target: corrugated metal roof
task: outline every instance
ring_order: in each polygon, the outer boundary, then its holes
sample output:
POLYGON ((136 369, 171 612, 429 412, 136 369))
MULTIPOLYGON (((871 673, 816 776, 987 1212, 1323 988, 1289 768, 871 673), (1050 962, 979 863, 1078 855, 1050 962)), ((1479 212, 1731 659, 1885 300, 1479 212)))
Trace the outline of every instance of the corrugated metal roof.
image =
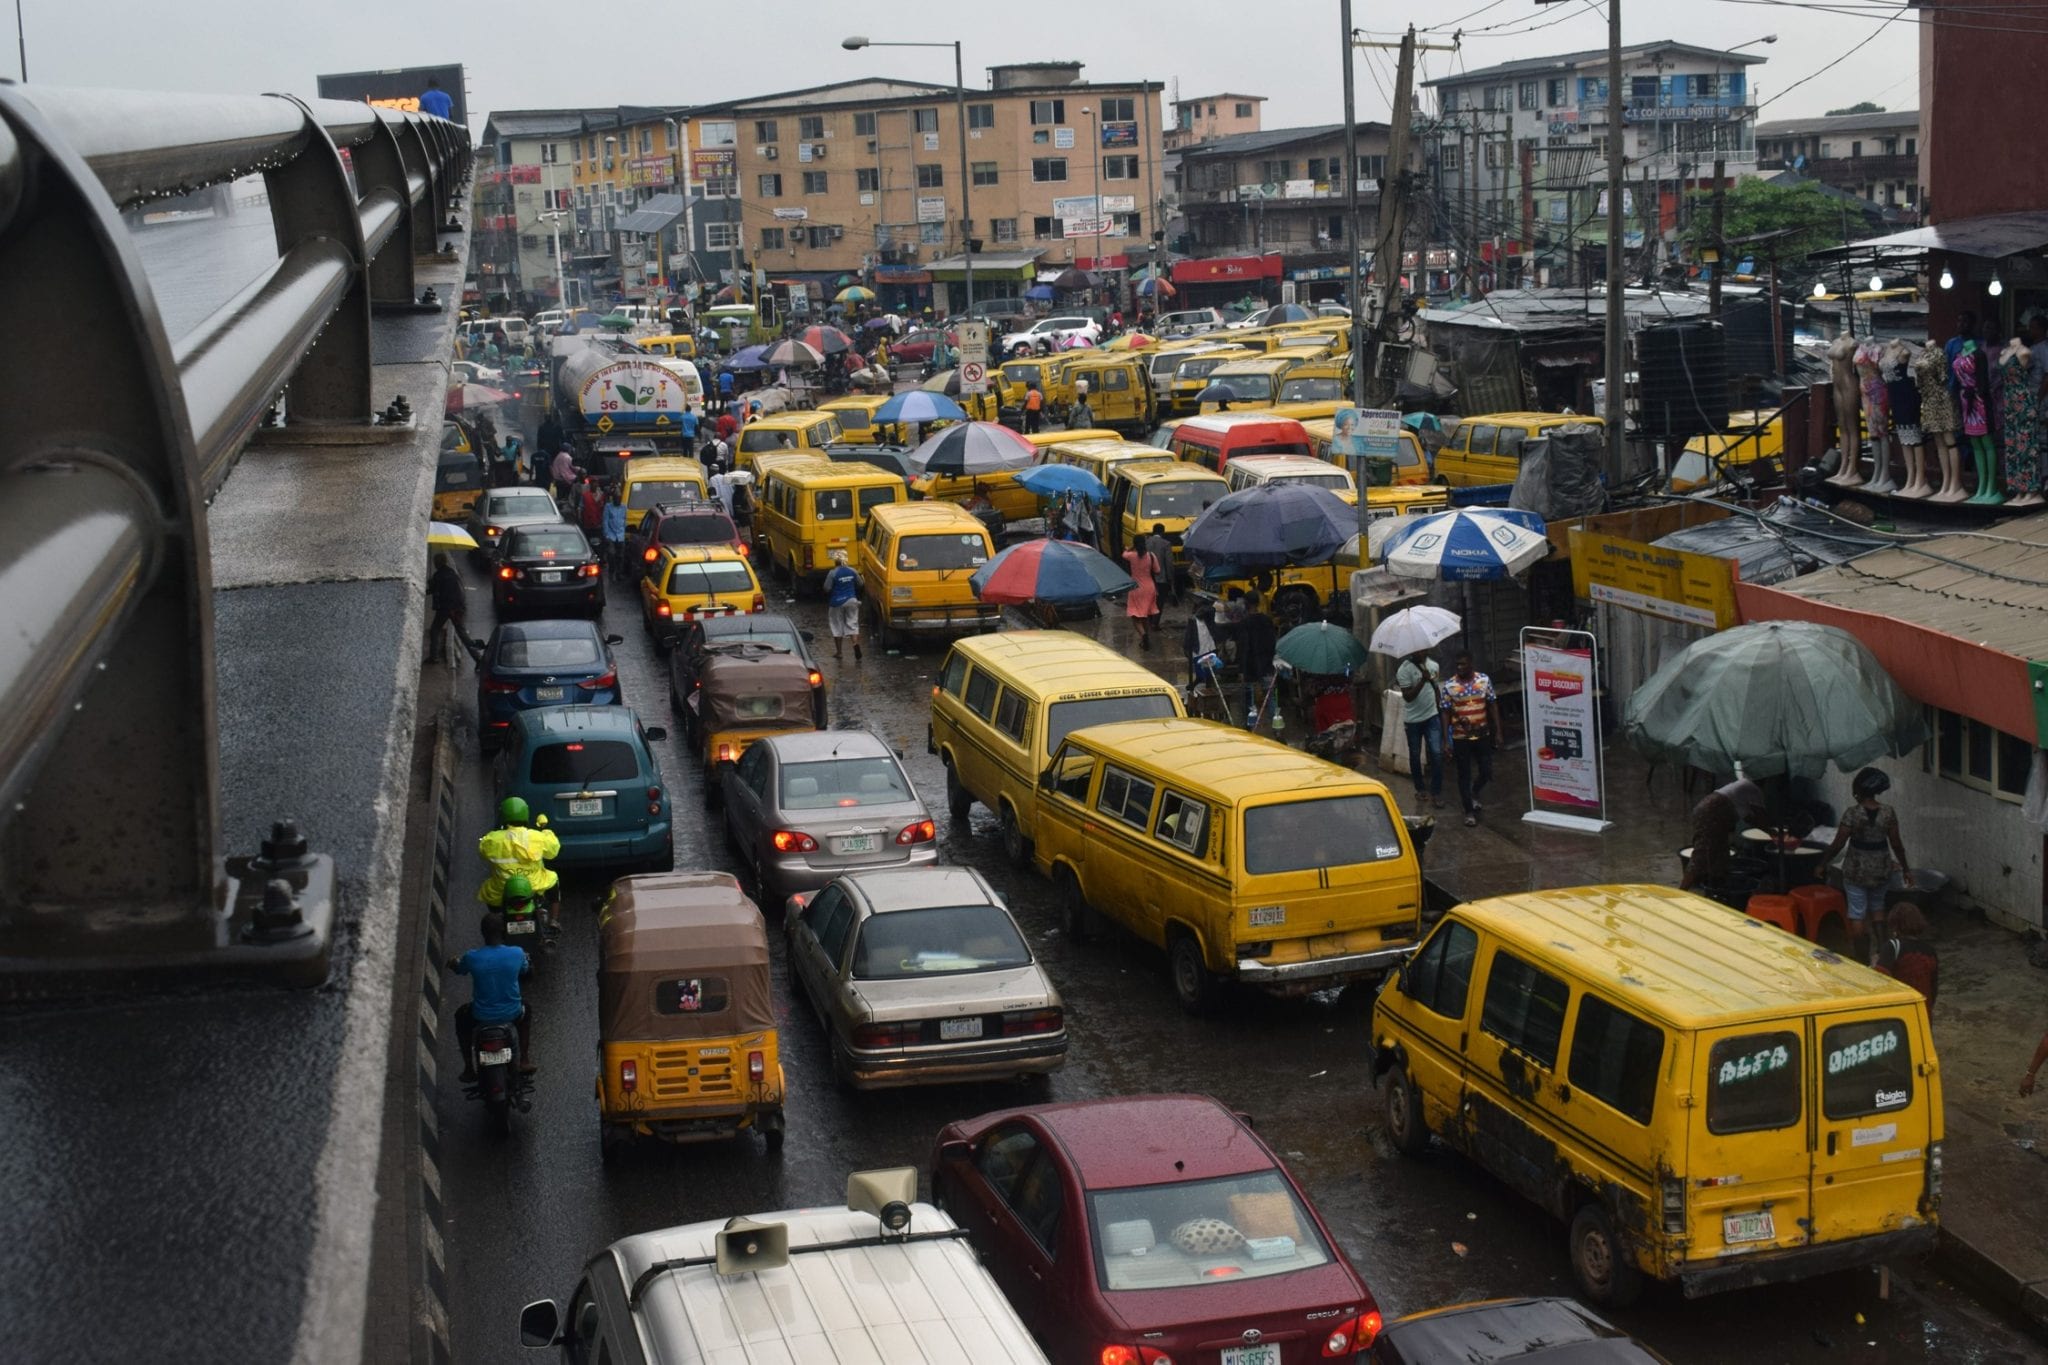
MULTIPOLYGON (((1301 142, 1314 141, 1343 135, 1344 124, 1325 124, 1263 130, 1227 135, 1205 140, 1182 149, 1182 157, 1189 158, 1246 154, 1301 142)), ((1362 132, 1384 129, 1386 125, 1361 122, 1359 126, 1362 132)))
POLYGON ((1994 259, 2048 248, 2048 212, 2033 210, 1953 220, 1817 251, 1816 256, 1858 255, 1878 251, 1898 252, 1943 250, 1965 255, 1994 259))
MULTIPOLYGON (((1596 62, 1604 64, 1608 56, 1607 48, 1593 49, 1517 60, 1422 81, 1424 87, 1457 87, 1506 75, 1571 69, 1596 62)), ((1669 40, 1627 45, 1620 52, 1625 63, 1653 52, 1668 51, 1706 58, 1719 64, 1743 66, 1762 63, 1767 59, 1763 55, 1717 49, 1669 40)))
POLYGON ((685 196, 678 193, 661 193, 653 196, 638 208, 618 220, 616 227, 619 231, 650 233, 664 231, 684 215, 686 208, 685 196))
POLYGON ((1845 609, 1882 615, 2023 660, 2048 658, 2048 513, 2017 520, 1983 533, 1957 533, 1879 551, 1777 586, 1775 590, 1845 609))
POLYGON ((1758 122, 1755 128, 1755 135, 1759 140, 1787 136, 1918 128, 1920 120, 1919 110, 1903 110, 1849 115, 1840 115, 1758 122))

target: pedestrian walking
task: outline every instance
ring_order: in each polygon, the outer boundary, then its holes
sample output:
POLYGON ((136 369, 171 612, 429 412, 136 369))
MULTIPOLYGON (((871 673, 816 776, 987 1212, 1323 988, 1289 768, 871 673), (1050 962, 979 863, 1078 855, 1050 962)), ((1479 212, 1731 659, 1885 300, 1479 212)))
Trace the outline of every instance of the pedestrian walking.
POLYGON ((1889 933, 1879 941, 1874 965, 1877 970, 1912 986, 1924 996, 1931 1011, 1938 993, 1938 957, 1924 915, 1912 902, 1902 902, 1891 911, 1887 922, 1889 933))
POLYGON ((1135 585, 1126 598, 1127 615, 1137 624, 1140 648, 1149 651, 1151 647, 1151 632, 1157 613, 1157 562, 1146 550, 1135 547, 1124 552, 1122 557, 1135 585))
POLYGON ((1691 813, 1691 853, 1679 885, 1682 890, 1698 889, 1703 895, 1727 901, 1726 885, 1730 869, 1732 842, 1743 823, 1761 824, 1765 817, 1765 803, 1761 790, 1750 780, 1736 780, 1714 790, 1695 805, 1691 813))
POLYGON ((1182 632, 1182 649, 1188 665, 1188 686, 1191 698, 1204 683, 1216 683, 1221 665, 1215 622, 1215 609, 1212 603, 1202 602, 1188 618, 1182 632))
POLYGON ((447 120, 452 117, 452 97, 441 87, 437 78, 430 77, 424 90, 418 98, 419 112, 447 120))
POLYGON ((732 476, 720 467, 708 479, 708 491, 723 507, 729 517, 733 515, 733 485, 732 476))
POLYGON ((570 450, 565 446, 558 450, 552 461, 550 472, 558 508, 568 508, 570 495, 574 492, 582 471, 578 467, 570 450))
POLYGON ((1238 625, 1240 645, 1238 660, 1242 678, 1243 698, 1247 728, 1256 729, 1259 715, 1255 692, 1272 677, 1277 643, 1277 629, 1271 617, 1263 610, 1260 595, 1255 592, 1245 594, 1243 615, 1238 625))
POLYGON ((441 662, 445 658, 443 626, 450 627, 473 661, 481 659, 481 645, 469 635, 466 629, 466 588, 446 551, 435 554, 427 590, 434 614, 428 630, 428 661, 441 662))
POLYGON ((739 421, 729 408, 720 413, 714 424, 716 436, 722 441, 729 444, 739 429, 739 421))
POLYGON ((846 640, 851 640, 855 661, 860 662, 862 655, 859 633, 860 629, 859 576, 848 564, 847 551, 835 548, 831 553, 833 568, 825 575, 823 586, 827 599, 829 629, 833 639, 835 658, 843 658, 843 645, 846 640))
POLYGON ((1083 430, 1095 426, 1095 414, 1087 399, 1088 389, 1086 380, 1076 382, 1076 400, 1069 410, 1067 424, 1068 430, 1083 430))
POLYGON ((695 446, 700 422, 696 409, 686 403, 685 407, 678 419, 678 425, 684 449, 688 450, 695 446))
POLYGON ((1889 778, 1881 769, 1866 767, 1852 781, 1853 806, 1841 817, 1835 836, 1821 862, 1823 868, 1844 850, 1842 881, 1851 931, 1859 957, 1863 955, 1866 938, 1874 954, 1874 945, 1886 936, 1885 896, 1894 867, 1894 857, 1904 885, 1911 888, 1913 879, 1894 809, 1877 798, 1890 788, 1889 778))
POLYGON ((610 500, 604 484, 595 477, 586 476, 581 483, 577 510, 578 524, 588 537, 594 540, 601 536, 606 507, 610 500))
POLYGON ((1475 826, 1483 808, 1478 796, 1491 781, 1494 750, 1503 731, 1495 690, 1488 675, 1477 670, 1469 653, 1459 654, 1451 678, 1440 685, 1466 826, 1475 826))
POLYGON ((629 575, 626 548, 627 510, 623 499, 613 498, 608 501, 603 510, 601 532, 604 556, 612 576, 617 579, 626 579, 629 575))
POLYGON ((1040 430, 1040 418, 1044 400, 1043 394, 1036 383, 1030 383, 1023 402, 1023 428, 1025 434, 1034 434, 1040 430))
POLYGON ((1393 680, 1403 699, 1403 721, 1411 772, 1415 785, 1418 809, 1441 805, 1444 759, 1444 727, 1439 665, 1422 650, 1404 658, 1393 680))
POLYGON ((1142 537, 1140 543, 1155 559, 1160 567, 1162 599, 1169 600, 1176 606, 1180 605, 1181 597, 1174 565, 1173 547, 1162 523, 1155 523, 1149 535, 1142 537))

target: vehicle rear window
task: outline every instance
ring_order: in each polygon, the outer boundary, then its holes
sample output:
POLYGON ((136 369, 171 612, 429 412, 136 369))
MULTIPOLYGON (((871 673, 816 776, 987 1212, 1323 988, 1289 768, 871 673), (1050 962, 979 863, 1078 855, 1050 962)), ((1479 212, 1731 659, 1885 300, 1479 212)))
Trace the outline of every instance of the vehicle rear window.
POLYGON ((1288 454, 1312 456, 1313 452, 1306 441, 1275 441, 1249 444, 1230 450, 1230 458, 1262 454, 1288 454))
POLYGON ((780 772, 779 806, 785 810, 817 810, 906 803, 915 799, 899 767, 887 757, 866 756, 784 765, 780 772))
POLYGON ((1336 378, 1324 377, 1287 380, 1282 384, 1279 397, 1280 402, 1317 402, 1340 401, 1345 397, 1342 381, 1336 378))
POLYGON ((1089 1192, 1096 1238, 1098 1283, 1108 1291, 1220 1286, 1322 1266, 1332 1258, 1305 1208, 1279 1171, 1269 1170, 1222 1178, 1089 1192))
POLYGON ((1146 485, 1140 498, 1139 513, 1141 519, 1193 518, 1222 496, 1224 490, 1215 483, 1204 481, 1162 482, 1146 485))
POLYGON ((712 1014, 723 1012, 729 1005, 729 988, 726 979, 721 977, 687 977, 658 981, 654 990, 654 1006, 657 1013, 669 1015, 712 1014))
POLYGON ((814 517, 819 520, 849 520, 853 514, 853 489, 830 489, 818 491, 813 494, 814 517))
POLYGON ((1823 1112, 1828 1119, 1846 1119, 1905 1108, 1912 1101, 1913 1059, 1906 1022, 1896 1018, 1861 1020, 1829 1028, 1822 1032, 1821 1053, 1826 1067, 1822 1085, 1823 1112))
POLYGON ((691 514, 664 518, 657 529, 657 538, 660 545, 688 545, 729 543, 736 537, 736 530, 732 521, 721 513, 691 514))
POLYGON ((1030 964, 1031 955, 1009 915, 996 906, 982 905, 897 911, 869 917, 862 925, 852 961, 853 976, 858 979, 891 980, 1019 968, 1030 964))
POLYGON ((659 503, 692 500, 700 498, 700 488, 692 481, 647 480, 633 483, 628 491, 627 506, 629 511, 645 510, 659 503))
POLYGON ((580 530, 568 527, 550 527, 539 529, 515 529, 508 536, 508 556, 516 557, 571 558, 588 554, 588 544, 580 530))
POLYGON ((599 781, 632 781, 640 775, 638 755, 633 745, 621 741, 590 740, 543 744, 533 751, 529 772, 530 780, 536 783, 575 783, 587 785, 599 781))
POLYGON ((601 657, 596 641, 582 637, 559 638, 514 637, 501 642, 498 657, 500 665, 511 668, 560 669, 596 665, 601 657))
POLYGON ((491 495, 487 501, 487 511, 490 516, 505 517, 541 515, 555 515, 557 510, 552 500, 546 493, 533 491, 524 493, 491 495))
POLYGON ((1306 484, 1341 492, 1350 488, 1351 483, 1342 473, 1334 472, 1329 474, 1311 473, 1290 473, 1277 476, 1271 482, 1306 484))
POLYGON ((1081 728, 1127 720, 1173 717, 1177 714, 1173 697, 1164 693, 1145 693, 1132 695, 1055 702, 1049 708, 1044 748, 1049 754, 1070 733, 1081 728))
POLYGON ((1217 367, 1227 362, 1229 357, 1188 360, 1181 363, 1175 371, 1178 380, 1189 380, 1208 376, 1217 367))
POLYGON ((879 486, 859 489, 857 493, 858 518, 864 522, 872 510, 878 506, 891 504, 898 501, 898 490, 891 486, 879 486))
POLYGON ((1028 383, 1036 380, 1038 376, 1038 367, 1034 364, 1014 363, 1003 366, 1002 372, 1005 378, 1013 383, 1028 383))
POLYGON ((753 583, 744 564, 724 561, 681 563, 673 565, 665 591, 672 596, 744 596, 752 591, 753 583))
POLYGON ((1378 794, 1357 794, 1295 801, 1253 807, 1244 814, 1244 864, 1247 874, 1263 875, 1378 862, 1401 857, 1402 846, 1386 803, 1378 794))
POLYGON ((1724 1134, 1785 1128, 1799 1121, 1801 1114, 1800 1038, 1790 1031, 1736 1036, 1715 1042, 1709 1052, 1706 1111, 1709 1131, 1724 1134))
POLYGON ((1238 401, 1264 403, 1271 401, 1273 390, 1271 377, 1267 375, 1247 375, 1220 376, 1218 382, 1228 387, 1237 397, 1238 401))
POLYGON ((844 430, 851 431, 866 431, 871 425, 870 414, 866 411, 857 409, 839 410, 837 419, 844 430))
POLYGON ((988 561, 988 543, 982 535, 970 533, 905 536, 899 542, 897 552, 897 566, 899 570, 929 571, 978 568, 988 561))
POLYGON ((1579 1005, 1569 1066, 1569 1083, 1640 1124, 1647 1124, 1651 1118, 1664 1048, 1664 1034, 1660 1028, 1597 997, 1586 994, 1579 1005))

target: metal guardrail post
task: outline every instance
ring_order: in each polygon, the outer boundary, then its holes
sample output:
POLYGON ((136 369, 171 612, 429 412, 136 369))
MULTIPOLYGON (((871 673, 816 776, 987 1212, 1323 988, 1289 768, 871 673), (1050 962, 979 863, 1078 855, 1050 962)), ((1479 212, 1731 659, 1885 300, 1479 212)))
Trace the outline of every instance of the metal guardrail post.
POLYGON ((301 361, 290 383, 289 418, 367 423, 375 409, 371 382, 368 253, 356 198, 339 150, 305 103, 294 100, 305 113, 308 135, 306 150, 285 164, 264 172, 280 257, 324 240, 338 244, 349 256, 349 279, 339 303, 301 361))
POLYGON ((369 282, 373 306, 410 306, 415 299, 414 220, 420 210, 413 202, 409 186, 407 162, 391 118, 379 115, 367 141, 351 150, 359 192, 366 200, 377 191, 396 199, 398 214, 395 236, 403 249, 379 251, 370 264, 369 282))

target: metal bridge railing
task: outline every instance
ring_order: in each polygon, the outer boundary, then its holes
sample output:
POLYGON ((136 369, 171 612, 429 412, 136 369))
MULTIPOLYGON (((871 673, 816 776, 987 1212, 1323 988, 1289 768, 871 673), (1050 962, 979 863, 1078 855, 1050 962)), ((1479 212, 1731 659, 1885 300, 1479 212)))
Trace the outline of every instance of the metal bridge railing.
POLYGON ((413 307, 415 255, 432 255, 471 159, 467 130, 447 121, 352 103, 274 96, 222 97, 0 86, 0 413, 0 860, 0 968, 35 970, 48 950, 90 970, 96 939, 111 945, 100 966, 147 953, 300 964, 285 976, 316 981, 326 968, 326 925, 274 903, 272 916, 235 916, 235 872, 280 903, 279 880, 302 902, 318 898, 322 870, 287 831, 252 869, 225 861, 220 845, 213 605, 205 510, 268 409, 288 388, 287 424, 375 433, 370 337, 373 306, 413 307), (264 175, 276 233, 276 262, 182 339, 168 339, 121 211, 253 173, 264 175))

